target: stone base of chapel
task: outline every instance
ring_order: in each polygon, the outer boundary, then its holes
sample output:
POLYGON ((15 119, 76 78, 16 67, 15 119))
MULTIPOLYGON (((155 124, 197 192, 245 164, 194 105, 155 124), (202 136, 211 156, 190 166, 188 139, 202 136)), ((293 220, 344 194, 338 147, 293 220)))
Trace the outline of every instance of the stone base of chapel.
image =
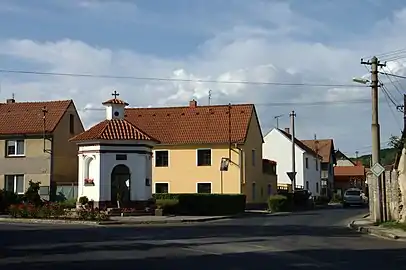
MULTIPOLYGON (((155 203, 152 199, 150 200, 144 200, 130 201, 126 201, 121 203, 120 208, 129 208, 137 210, 144 210, 147 208, 154 208, 155 204, 155 203)), ((118 208, 117 202, 109 201, 94 201, 93 207, 101 209, 118 208)))

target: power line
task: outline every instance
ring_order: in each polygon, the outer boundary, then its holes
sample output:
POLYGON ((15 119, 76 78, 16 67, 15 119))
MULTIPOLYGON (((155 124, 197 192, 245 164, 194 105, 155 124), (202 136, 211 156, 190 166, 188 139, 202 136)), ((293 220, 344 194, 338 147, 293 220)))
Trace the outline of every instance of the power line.
MULTIPOLYGON (((342 105, 361 104, 365 104, 370 103, 370 99, 357 99, 353 100, 333 101, 304 102, 282 102, 260 103, 254 103, 255 106, 267 106, 271 107, 290 106, 294 107, 309 106, 311 107, 316 106, 327 106, 342 105)), ((79 112, 98 111, 104 111, 106 108, 82 108, 75 110, 79 112)), ((26 114, 29 112, 12 111, 8 111, 10 112, 0 113, 0 115, 15 115, 26 114)), ((53 109, 49 111, 56 112, 70 112, 74 113, 76 111, 74 110, 53 109)), ((36 113, 42 116, 41 108, 38 108, 38 112, 33 110, 29 113, 36 113)), ((146 109, 149 107, 128 107, 128 109, 146 109)), ((378 102, 383 103, 387 102, 383 98, 378 102)), ((166 108, 164 107, 154 107, 154 109, 159 108, 166 108)), ((219 106, 214 104, 211 106, 219 106)), ((178 106, 181 107, 186 107, 184 106, 178 106)), ((236 104, 241 104, 240 102, 236 104)))
POLYGON ((378 73, 393 77, 404 79, 406 79, 406 76, 398 75, 390 73, 382 72, 378 72, 378 73))
MULTIPOLYGON (((406 48, 402 48, 404 49, 399 49, 386 52, 379 54, 375 54, 376 57, 382 58, 386 56, 396 55, 397 54, 401 53, 406 52, 406 48)), ((365 59, 369 59, 373 57, 375 55, 369 55, 371 56, 363 57, 365 59)))
POLYGON ((262 85, 285 86, 300 86, 323 87, 365 87, 367 86, 362 86, 350 84, 327 84, 305 83, 272 82, 248 81, 222 81, 216 80, 184 79, 167 78, 155 77, 145 77, 127 76, 109 75, 105 75, 74 73, 66 73, 44 72, 36 71, 16 70, 0 69, 0 73, 26 74, 33 75, 55 76, 78 77, 96 78, 115 79, 143 80, 150 81, 157 81, 180 82, 186 82, 207 83, 230 84, 262 85))

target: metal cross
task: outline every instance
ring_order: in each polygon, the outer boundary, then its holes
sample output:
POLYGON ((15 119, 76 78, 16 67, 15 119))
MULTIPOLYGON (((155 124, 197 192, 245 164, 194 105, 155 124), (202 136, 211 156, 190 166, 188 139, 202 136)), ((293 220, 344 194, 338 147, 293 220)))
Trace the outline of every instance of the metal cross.
POLYGON ((113 95, 116 100, 117 96, 119 96, 119 95, 118 91, 117 93, 115 89, 114 92, 113 91, 112 95, 112 97, 113 95))

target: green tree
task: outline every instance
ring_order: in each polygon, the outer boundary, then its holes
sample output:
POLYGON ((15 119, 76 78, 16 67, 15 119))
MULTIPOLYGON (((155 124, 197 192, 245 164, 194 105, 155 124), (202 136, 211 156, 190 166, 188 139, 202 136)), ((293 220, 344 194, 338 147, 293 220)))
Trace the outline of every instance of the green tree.
POLYGON ((393 135, 391 135, 389 139, 388 146, 392 148, 397 149, 401 148, 403 145, 403 143, 401 137, 393 135))

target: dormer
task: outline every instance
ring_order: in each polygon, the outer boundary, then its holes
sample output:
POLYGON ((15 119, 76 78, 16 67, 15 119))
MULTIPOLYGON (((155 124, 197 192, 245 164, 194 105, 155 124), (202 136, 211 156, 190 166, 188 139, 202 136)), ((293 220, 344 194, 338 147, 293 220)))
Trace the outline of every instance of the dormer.
POLYGON ((102 103, 106 108, 106 118, 107 120, 118 119, 124 119, 125 107, 129 105, 129 104, 122 100, 117 98, 118 94, 115 90, 113 94, 114 98, 106 101, 102 103))

